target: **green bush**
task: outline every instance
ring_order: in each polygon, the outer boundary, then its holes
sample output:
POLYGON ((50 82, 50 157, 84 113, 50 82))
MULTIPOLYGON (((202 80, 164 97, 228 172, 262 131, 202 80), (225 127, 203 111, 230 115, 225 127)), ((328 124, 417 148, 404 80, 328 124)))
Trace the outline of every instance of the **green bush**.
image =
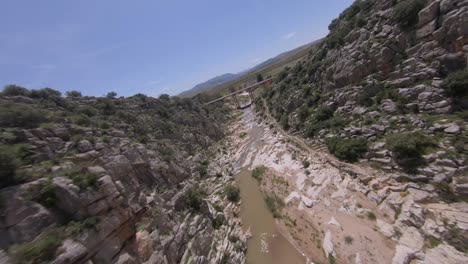
POLYGON ((310 166, 310 162, 308 160, 304 160, 302 163, 302 164, 304 168, 308 168, 310 166))
POLYGON ((334 110, 329 107, 319 107, 316 112, 314 117, 317 122, 321 122, 329 119, 333 117, 334 111, 334 110))
POLYGON ((367 212, 367 218, 370 220, 375 221, 376 220, 376 216, 374 212, 367 212))
POLYGON ((343 119, 339 117, 334 117, 332 118, 322 122, 316 122, 314 121, 310 122, 309 126, 306 127, 305 133, 307 137, 312 137, 316 135, 320 130, 325 129, 330 129, 335 131, 338 130, 346 125, 346 121, 343 119))
POLYGON ((80 189, 85 189, 89 187, 95 187, 97 183, 98 177, 96 174, 81 170, 82 169, 71 169, 61 173, 61 175, 70 179, 71 179, 76 186, 80 187, 80 189))
POLYGON ((71 91, 67 91, 66 94, 67 97, 82 97, 82 95, 80 91, 72 90, 71 91))
POLYGON ((468 253, 468 231, 460 229, 461 228, 455 227, 451 227, 445 236, 445 238, 449 244, 456 248, 457 250, 461 252, 468 253))
POLYGON ((262 166, 258 167, 254 168, 254 169, 251 174, 253 178, 254 178, 258 181, 261 182, 262 178, 266 171, 266 167, 262 166))
POLYGON ((187 205, 191 210, 195 212, 199 212, 201 209, 201 205, 202 207, 203 200, 206 196, 206 192, 202 189, 198 187, 192 187, 185 193, 184 198, 185 201, 187 205))
POLYGON ((268 209, 272 213, 274 218, 281 218, 281 211, 284 206, 284 204, 283 200, 279 197, 275 195, 272 196, 268 195, 264 198, 264 199, 268 209))
POLYGON ((35 90, 31 90, 30 92, 30 96, 31 98, 40 99, 46 99, 44 100, 51 99, 56 99, 57 97, 61 97, 61 92, 58 91, 50 88, 42 88, 44 89, 35 90))
POLYGON ((397 164, 399 164, 405 171, 410 172, 414 172, 416 168, 424 164, 424 160, 422 156, 427 148, 431 147, 436 145, 435 141, 421 132, 411 132, 398 134, 394 134, 387 137, 386 141, 386 145, 388 149, 392 151, 393 156, 397 164))
POLYGON ((454 97, 461 96, 467 96, 468 94, 468 68, 465 68, 465 69, 454 72, 448 75, 446 79, 444 81, 442 86, 443 86, 448 93, 450 95, 454 97))
POLYGON ((57 201, 57 198, 55 192, 55 187, 53 184, 52 178, 50 176, 47 180, 46 184, 44 185, 40 191, 37 201, 38 202, 43 205, 49 208, 54 207, 57 201))
POLYGON ((13 127, 34 128, 38 127, 40 123, 47 121, 46 115, 42 111, 25 106, 16 105, 10 104, 6 104, 0 107, 0 126, 5 127, 13 127))
POLYGON ((18 260, 22 263, 47 263, 54 258, 57 249, 63 240, 62 229, 55 229, 53 230, 47 231, 39 236, 31 242, 14 247, 13 251, 18 260))
POLYGON ((225 189, 225 193, 228 200, 232 202, 237 203, 240 199, 240 191, 238 187, 232 185, 228 185, 225 189))
POLYGON ((110 99, 114 99, 117 95, 117 93, 113 91, 109 92, 108 92, 106 96, 106 97, 110 99))
POLYGON ((403 0, 395 5, 392 15, 394 20, 399 24, 401 28, 405 29, 409 29, 418 23, 418 14, 421 9, 423 9, 426 3, 426 0, 403 0))
POLYGON ((23 87, 15 85, 9 85, 5 86, 1 94, 5 96, 29 96, 29 90, 23 87))
POLYGON ((10 186, 15 184, 15 178, 16 166, 13 158, 3 153, 0 153, 0 188, 2 188, 10 186))
POLYGON ((286 114, 284 114, 280 119, 280 125, 283 129, 288 130, 290 127, 288 119, 288 115, 286 114))
POLYGON ((338 137, 332 137, 326 139, 326 144, 329 151, 339 159, 351 162, 355 162, 367 152, 368 148, 368 144, 366 139, 362 138, 350 139, 346 139, 338 137))
POLYGON ((464 110, 468 109, 468 68, 451 73, 447 77, 443 82, 442 87, 447 91, 448 95, 452 97, 455 110, 464 110))

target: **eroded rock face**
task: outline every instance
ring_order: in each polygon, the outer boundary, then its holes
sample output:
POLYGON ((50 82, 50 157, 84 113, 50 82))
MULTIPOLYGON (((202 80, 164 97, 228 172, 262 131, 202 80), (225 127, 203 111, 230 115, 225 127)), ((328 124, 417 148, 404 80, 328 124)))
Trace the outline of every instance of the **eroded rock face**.
MULTIPOLYGON (((44 251, 48 251, 46 263, 181 263, 217 263, 228 256, 231 263, 241 263, 245 258, 246 239, 239 225, 240 220, 231 213, 237 206, 227 201, 221 191, 233 179, 225 174, 218 174, 221 168, 205 163, 206 153, 224 135, 216 118, 209 118, 199 114, 207 122, 211 120, 210 131, 204 131, 197 121, 185 121, 178 128, 183 136, 171 139, 172 135, 144 144, 137 141, 133 125, 122 122, 114 128, 85 127, 67 123, 53 123, 50 128, 23 129, 17 132, 16 140, 28 146, 29 164, 20 169, 27 175, 35 175, 0 190, 0 247, 6 251, 0 251, 1 263, 19 259, 18 253, 11 245, 18 245, 19 250, 27 250, 46 239, 53 241, 44 251), (187 192, 193 188, 203 188, 200 210, 192 208, 187 200, 187 192), (204 174, 198 172, 197 167, 203 160, 204 174), (220 208, 225 208, 224 213, 211 209, 215 204, 220 208), (189 155, 188 151, 199 153, 197 159, 189 155), (180 199, 180 205, 172 201, 173 196, 180 199)), ((148 111, 149 105, 165 109, 157 98, 144 98, 145 103, 142 107, 137 100, 122 100, 119 104, 130 112, 134 109, 148 111)), ((95 106, 95 100, 75 98, 69 101, 83 107, 95 106)), ((184 118, 179 101, 166 103, 179 104, 179 121, 184 118)), ((0 94, 0 101, 16 102, 14 98, 3 98, 0 94)), ((43 107, 34 100, 26 100, 37 108, 43 107)), ((148 128, 152 125, 147 121, 148 128)))

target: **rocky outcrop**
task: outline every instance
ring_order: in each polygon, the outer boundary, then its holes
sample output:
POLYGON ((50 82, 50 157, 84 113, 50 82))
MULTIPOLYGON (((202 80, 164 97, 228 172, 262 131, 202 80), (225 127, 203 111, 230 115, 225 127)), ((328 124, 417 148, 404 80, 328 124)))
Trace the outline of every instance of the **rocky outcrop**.
MULTIPOLYGON (((1 212, 0 223, 0 241, 2 264, 9 259, 33 263, 49 262, 54 264, 67 263, 167 263, 218 263, 224 258, 225 263, 241 263, 245 258, 246 241, 237 219, 231 212, 238 210, 237 206, 227 201, 220 190, 232 177, 221 173, 202 158, 222 135, 221 125, 213 117, 210 131, 206 133, 196 127, 199 123, 191 123, 182 119, 178 133, 184 133, 185 139, 162 136, 153 130, 146 145, 140 142, 135 130, 139 124, 123 122, 113 128, 80 125, 57 121, 44 128, 7 128, 16 132, 16 138, 10 143, 13 149, 18 142, 27 148, 28 163, 15 171, 29 177, 6 188, 0 189, 1 212), (187 192, 194 188, 201 188, 202 210, 195 210, 187 200, 187 192), (198 149, 199 154, 196 158, 186 153, 198 149), (208 210, 216 205, 226 211, 208 210), (40 251, 30 250, 44 246, 40 251), (203 162, 203 171, 199 168, 203 162)), ((131 99, 123 99, 119 104, 133 111, 145 108, 131 99)), ((156 99, 146 98, 145 109, 150 104, 163 112, 166 106, 156 99)), ((87 99, 70 99, 69 104, 79 103, 80 107, 89 107, 87 99)), ((12 98, 0 98, 0 102, 12 102, 12 98)), ((147 122, 147 126, 139 129, 149 129, 151 123, 147 122)), ((36 104, 34 99, 27 103, 36 104)))

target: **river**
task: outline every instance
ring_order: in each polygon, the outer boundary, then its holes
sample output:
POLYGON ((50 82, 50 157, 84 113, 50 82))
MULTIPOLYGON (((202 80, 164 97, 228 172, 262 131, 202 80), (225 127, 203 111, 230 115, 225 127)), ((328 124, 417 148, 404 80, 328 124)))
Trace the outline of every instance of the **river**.
POLYGON ((236 163, 241 172, 236 175, 236 178, 240 191, 242 201, 241 212, 241 217, 245 230, 250 229, 252 236, 248 242, 248 246, 246 264, 302 264, 306 263, 306 259, 279 231, 272 214, 268 209, 264 201, 264 197, 260 190, 257 181, 252 177, 250 172, 245 164, 245 160, 248 153, 256 153, 261 147, 263 143, 261 139, 264 130, 252 120, 252 116, 251 109, 249 108, 244 110, 243 121, 250 125, 248 133, 248 144, 240 158, 236 163))

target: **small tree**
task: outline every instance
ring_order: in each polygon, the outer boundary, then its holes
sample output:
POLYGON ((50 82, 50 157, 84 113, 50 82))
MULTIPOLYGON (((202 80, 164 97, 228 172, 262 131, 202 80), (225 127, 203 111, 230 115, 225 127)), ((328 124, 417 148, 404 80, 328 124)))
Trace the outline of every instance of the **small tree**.
POLYGON ((240 191, 238 187, 232 185, 228 185, 225 190, 226 196, 229 201, 236 203, 240 200, 240 191))
POLYGON ((70 90, 72 91, 67 91, 66 94, 67 97, 82 97, 82 95, 80 91, 74 90, 70 90))
POLYGON ((23 87, 16 85, 10 84, 12 85, 9 85, 5 86, 2 92, 2 95, 7 96, 28 96, 29 94, 29 90, 23 87))
POLYGON ((386 146, 391 150, 396 163, 400 165, 405 171, 410 172, 414 172, 416 168, 425 163, 422 156, 426 148, 437 145, 433 139, 418 131, 419 132, 414 132, 389 135, 386 140, 386 146))
POLYGON ((258 83, 259 82, 260 82, 264 80, 264 79, 261 73, 258 73, 256 77, 258 83))
POLYGON ((426 3, 426 0, 404 0, 406 1, 401 1, 394 7, 393 14, 393 18, 396 22, 400 24, 401 28, 405 29, 409 29, 418 23, 418 14, 421 9, 423 9, 426 3))
POLYGON ((11 185, 14 184, 15 180, 15 172, 16 168, 15 164, 14 159, 7 155, 2 153, 0 153, 0 188, 6 187, 11 185))
POLYGON ((107 98, 112 99, 116 98, 117 94, 116 92, 112 91, 110 92, 108 92, 106 96, 107 98))
POLYGON ((159 97, 160 100, 169 101, 170 99, 170 95, 166 94, 161 94, 159 97))

